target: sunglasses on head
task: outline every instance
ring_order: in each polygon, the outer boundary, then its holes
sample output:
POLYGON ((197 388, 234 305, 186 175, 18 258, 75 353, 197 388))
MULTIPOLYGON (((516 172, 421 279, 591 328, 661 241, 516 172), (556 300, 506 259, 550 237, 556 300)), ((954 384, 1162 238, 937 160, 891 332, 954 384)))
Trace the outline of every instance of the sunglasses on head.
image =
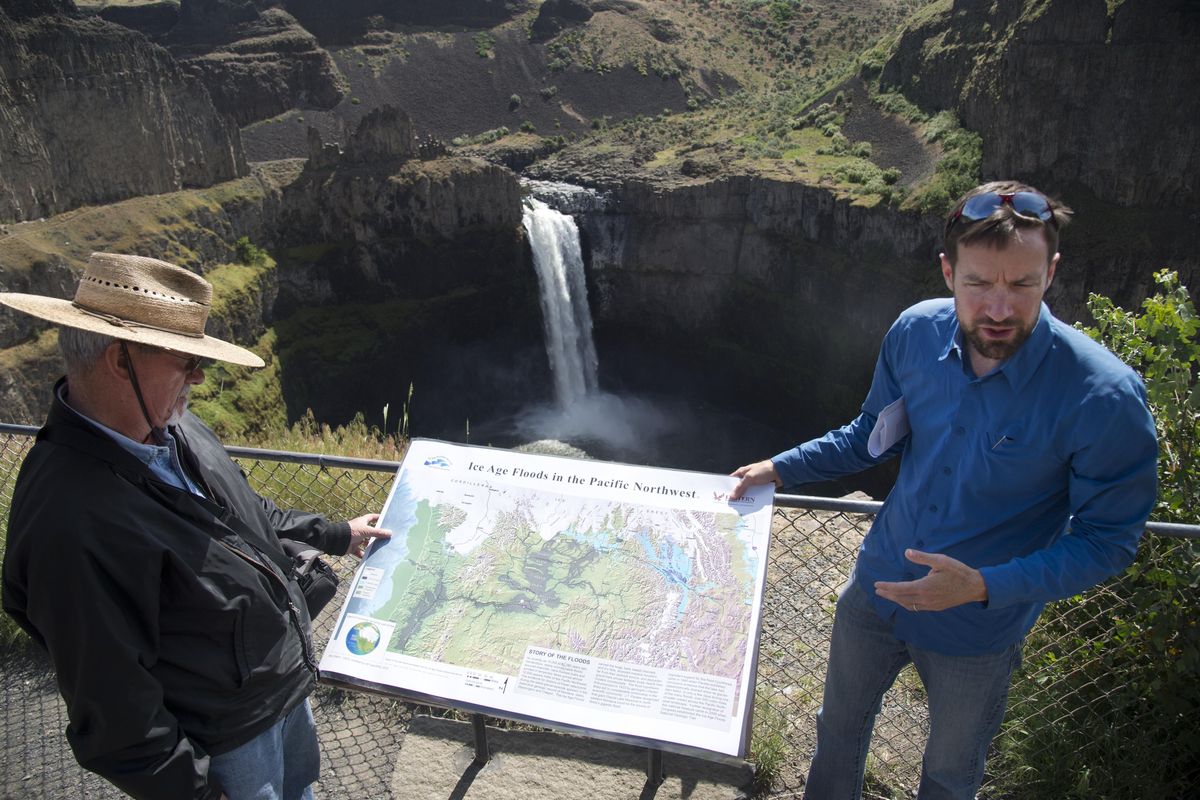
POLYGON ((1040 193, 1029 191, 1020 191, 1009 193, 989 192, 972 196, 954 213, 947 225, 947 233, 962 217, 972 222, 986 219, 1006 204, 1012 207, 1013 211, 1020 216, 1041 221, 1045 223, 1055 224, 1053 210, 1048 200, 1040 193))

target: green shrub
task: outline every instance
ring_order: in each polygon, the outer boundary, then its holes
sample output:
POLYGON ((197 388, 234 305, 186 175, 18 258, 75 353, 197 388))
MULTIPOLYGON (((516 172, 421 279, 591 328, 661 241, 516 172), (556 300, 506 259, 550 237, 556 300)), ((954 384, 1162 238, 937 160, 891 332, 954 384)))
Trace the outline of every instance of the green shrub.
POLYGON ((242 264, 248 266, 262 266, 266 261, 268 257, 266 252, 252 243, 247 236, 241 236, 235 242, 235 250, 238 261, 242 264))
POLYGON ((976 133, 962 128, 953 112, 944 111, 929 119, 924 126, 925 138, 930 142, 940 142, 944 154, 935 166, 934 175, 905 202, 905 207, 918 209, 924 213, 941 215, 947 212, 952 202, 979 183, 982 165, 982 138, 976 133))
POLYGON ((494 57, 494 50, 495 40, 492 34, 487 31, 480 31, 474 35, 473 40, 477 55, 482 58, 489 58, 494 57))
POLYGON ((451 140, 451 144, 457 147, 472 145, 490 144, 497 141, 510 133, 510 129, 505 126, 485 131, 473 136, 463 135, 455 137, 451 140))
MULTIPOLYGON (((1000 789, 1029 800, 1190 796, 1200 769, 1200 738, 1193 733, 1200 706, 1200 631, 1195 614, 1200 605, 1200 541, 1146 534, 1134 565, 1102 588, 1050 606, 1028 639, 1023 677, 1014 682, 1009 718, 996 744, 1000 754, 993 766, 1000 789)), ((1098 325, 1085 330, 1142 374, 1159 435, 1159 499, 1153 516, 1158 520, 1195 522, 1200 500, 1200 413, 1197 373, 1200 368, 1200 323, 1189 295, 1173 272, 1161 271, 1154 276, 1160 291, 1143 303, 1141 315, 1122 310, 1105 297, 1091 294, 1088 305, 1098 325)))
POLYGON ((1159 292, 1143 301, 1143 314, 1139 316, 1117 307, 1109 298, 1095 294, 1089 295, 1089 308, 1098 325, 1085 330, 1094 338, 1102 342, 1143 376, 1151 407, 1154 412, 1160 441, 1159 496, 1155 516, 1159 520, 1196 521, 1200 491, 1200 394, 1197 390, 1196 378, 1200 365, 1200 323, 1186 287, 1182 286, 1176 273, 1164 269, 1154 275, 1159 292))

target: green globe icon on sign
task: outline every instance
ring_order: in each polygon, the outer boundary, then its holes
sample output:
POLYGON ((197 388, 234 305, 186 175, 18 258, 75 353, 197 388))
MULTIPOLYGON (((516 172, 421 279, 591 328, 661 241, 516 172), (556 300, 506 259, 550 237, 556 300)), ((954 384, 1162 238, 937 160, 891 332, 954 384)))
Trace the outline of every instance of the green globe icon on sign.
POLYGON ((346 647, 352 653, 358 655, 367 655, 377 647, 381 638, 381 633, 375 625, 369 622, 361 622, 351 627, 346 638, 346 647))

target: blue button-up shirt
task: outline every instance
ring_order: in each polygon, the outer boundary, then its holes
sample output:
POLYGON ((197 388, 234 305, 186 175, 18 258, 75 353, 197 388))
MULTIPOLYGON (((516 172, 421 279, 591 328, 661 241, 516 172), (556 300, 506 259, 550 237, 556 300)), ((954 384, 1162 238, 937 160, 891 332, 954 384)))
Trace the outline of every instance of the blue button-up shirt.
POLYGON ((181 463, 178 451, 178 443, 169 431, 164 429, 165 441, 164 445, 154 445, 137 442, 83 414, 69 405, 65 383, 59 396, 65 406, 83 420, 111 438, 120 446, 148 467, 157 478, 170 485, 201 497, 205 496, 199 486, 188 476, 181 463))
POLYGON ((1022 348, 993 371, 979 378, 972 373, 952 300, 940 298, 915 305, 899 316, 884 340, 862 413, 852 423, 776 456, 772 461, 785 486, 849 475, 902 453, 898 479, 860 548, 855 577, 900 640, 951 656, 997 652, 1023 638, 1047 601, 1072 596, 1128 567, 1156 497, 1157 443, 1143 385, 1136 374, 1102 346, 1054 317, 1043 303, 1038 321, 1022 348), (929 570, 904 558, 906 548, 945 554, 980 570, 987 586, 988 602, 972 602, 940 612, 912 612, 874 593, 874 582, 920 579, 929 570), (868 440, 880 411, 903 397, 911 433, 876 458, 868 452, 868 440))

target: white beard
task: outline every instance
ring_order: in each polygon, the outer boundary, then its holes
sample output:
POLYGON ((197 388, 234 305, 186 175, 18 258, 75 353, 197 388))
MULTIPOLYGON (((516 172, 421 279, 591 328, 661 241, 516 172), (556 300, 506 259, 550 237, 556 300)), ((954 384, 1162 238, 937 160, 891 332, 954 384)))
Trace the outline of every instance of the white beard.
POLYGON ((174 406, 172 412, 164 423, 163 427, 165 428, 177 425, 182 421, 182 418, 187 408, 190 394, 190 387, 188 387, 181 395, 174 406))

